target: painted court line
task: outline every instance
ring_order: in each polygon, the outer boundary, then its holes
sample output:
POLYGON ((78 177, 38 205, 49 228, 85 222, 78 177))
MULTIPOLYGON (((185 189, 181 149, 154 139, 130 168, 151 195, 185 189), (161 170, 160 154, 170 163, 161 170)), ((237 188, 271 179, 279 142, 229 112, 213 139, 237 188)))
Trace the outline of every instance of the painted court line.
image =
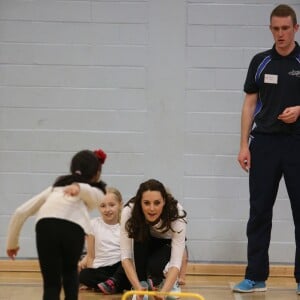
MULTIPOLYGON (((242 295, 239 293, 234 293, 233 291, 234 299, 237 300, 243 300, 242 295)), ((235 284, 234 282, 229 282, 230 289, 232 290, 235 284)))

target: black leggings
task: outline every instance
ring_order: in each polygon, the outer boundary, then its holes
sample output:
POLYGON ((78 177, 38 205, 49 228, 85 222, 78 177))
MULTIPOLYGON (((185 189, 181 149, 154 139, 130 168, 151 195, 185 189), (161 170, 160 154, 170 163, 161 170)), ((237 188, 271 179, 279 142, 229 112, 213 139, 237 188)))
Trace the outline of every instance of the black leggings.
POLYGON ((98 289, 98 284, 105 281, 110 278, 113 278, 116 285, 117 292, 122 292, 125 290, 130 290, 131 286, 130 282, 128 280, 120 261, 114 265, 96 268, 87 268, 82 270, 79 275, 79 282, 91 288, 98 289))
POLYGON ((154 285, 158 285, 164 279, 163 271, 167 263, 169 262, 171 254, 171 239, 161 239, 153 237, 150 237, 148 241, 142 242, 134 242, 134 258, 137 275, 140 281, 143 281, 150 277, 152 278, 154 285))
POLYGON ((43 287, 44 291, 43 296, 43 300, 59 300, 60 298, 61 286, 63 285, 65 296, 65 300, 78 300, 78 289, 79 283, 77 266, 83 249, 85 234, 82 228, 77 224, 66 220, 53 218, 46 218, 38 221, 36 225, 36 242, 40 266, 43 279, 43 287))

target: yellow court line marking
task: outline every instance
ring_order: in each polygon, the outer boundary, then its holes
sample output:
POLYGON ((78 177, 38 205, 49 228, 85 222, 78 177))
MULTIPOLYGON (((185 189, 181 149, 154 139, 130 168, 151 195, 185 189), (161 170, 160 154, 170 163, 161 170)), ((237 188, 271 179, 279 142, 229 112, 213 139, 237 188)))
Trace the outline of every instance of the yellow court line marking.
POLYGON ((139 295, 158 296, 168 296, 183 297, 188 298, 186 297, 196 298, 201 300, 205 300, 202 296, 196 293, 182 292, 169 292, 151 291, 144 291, 130 290, 132 291, 128 291, 123 294, 121 300, 126 300, 128 296, 139 295))

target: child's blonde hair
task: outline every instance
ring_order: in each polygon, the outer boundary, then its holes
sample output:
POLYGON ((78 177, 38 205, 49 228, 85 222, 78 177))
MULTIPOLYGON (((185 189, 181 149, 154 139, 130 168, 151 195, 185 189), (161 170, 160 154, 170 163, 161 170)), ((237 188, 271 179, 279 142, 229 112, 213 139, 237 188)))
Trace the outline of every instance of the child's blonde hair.
POLYGON ((121 213, 123 206, 123 201, 121 192, 116 188, 114 187, 106 187, 106 193, 109 194, 107 193, 113 194, 116 198, 120 205, 120 208, 118 218, 118 222, 120 222, 121 213))

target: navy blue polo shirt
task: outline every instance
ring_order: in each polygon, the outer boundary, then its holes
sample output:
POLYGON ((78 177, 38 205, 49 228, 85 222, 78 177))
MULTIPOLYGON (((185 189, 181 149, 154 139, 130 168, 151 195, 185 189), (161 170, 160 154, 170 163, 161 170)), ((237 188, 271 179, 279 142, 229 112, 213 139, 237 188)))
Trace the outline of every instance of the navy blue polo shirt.
POLYGON ((253 58, 250 64, 244 86, 244 92, 249 94, 254 93, 258 93, 258 99, 255 112, 253 132, 268 133, 295 133, 300 134, 300 117, 294 124, 287 124, 277 119, 278 115, 282 113, 285 108, 292 106, 300 105, 300 48, 297 42, 294 49, 288 56, 281 56, 276 50, 274 45, 272 49, 256 54, 253 58))

